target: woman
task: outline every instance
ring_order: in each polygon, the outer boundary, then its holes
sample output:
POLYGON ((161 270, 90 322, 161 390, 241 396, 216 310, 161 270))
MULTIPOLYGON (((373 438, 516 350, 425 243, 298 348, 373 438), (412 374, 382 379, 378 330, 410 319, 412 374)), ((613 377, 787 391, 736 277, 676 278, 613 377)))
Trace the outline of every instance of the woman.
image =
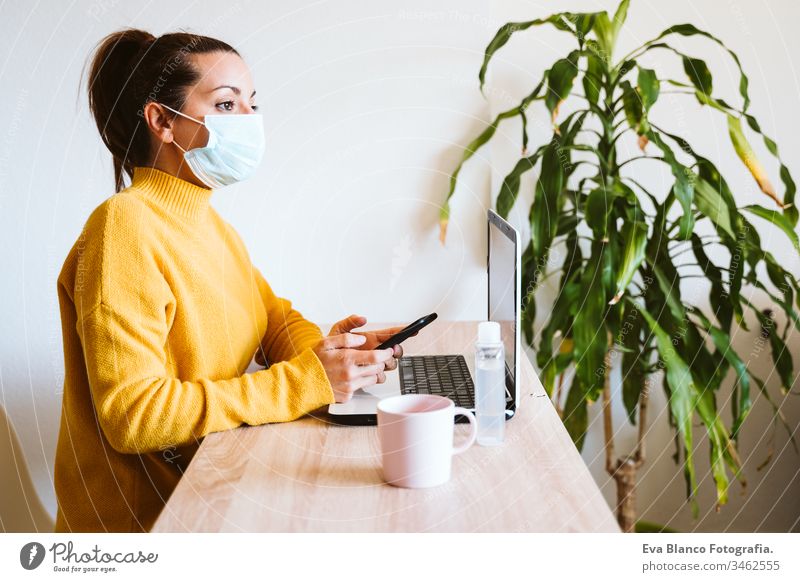
POLYGON ((285 299, 277 297, 251 260, 239 235, 209 204, 213 189, 244 179, 256 168, 263 152, 263 128, 254 103, 255 92, 249 70, 235 49, 220 40, 186 33, 166 34, 157 38, 141 30, 125 30, 107 36, 97 48, 89 73, 89 104, 101 136, 113 157, 117 192, 94 210, 64 263, 58 282, 66 372, 55 472, 58 507, 56 531, 149 531, 205 434, 241 426, 293 420, 326 404, 347 401, 355 389, 385 381, 384 371, 395 369, 403 349, 373 349, 400 327, 361 333, 349 333, 367 321, 356 314, 335 324, 326 338, 285 299), (254 355, 265 370, 245 373, 254 355))

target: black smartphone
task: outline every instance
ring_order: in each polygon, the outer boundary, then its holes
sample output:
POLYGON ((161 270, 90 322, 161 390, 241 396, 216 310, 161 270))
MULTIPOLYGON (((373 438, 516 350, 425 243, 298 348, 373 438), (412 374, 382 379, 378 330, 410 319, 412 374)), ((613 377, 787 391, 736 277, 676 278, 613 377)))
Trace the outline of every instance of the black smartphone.
POLYGON ((388 339, 374 349, 385 349, 401 343, 429 324, 437 318, 437 314, 434 312, 421 318, 410 324, 388 339))

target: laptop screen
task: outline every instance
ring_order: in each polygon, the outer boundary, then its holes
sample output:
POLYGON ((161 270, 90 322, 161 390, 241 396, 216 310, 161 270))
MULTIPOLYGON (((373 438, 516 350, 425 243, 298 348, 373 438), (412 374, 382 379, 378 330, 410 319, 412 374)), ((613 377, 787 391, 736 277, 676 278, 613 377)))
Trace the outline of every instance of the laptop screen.
POLYGON ((515 231, 496 214, 490 212, 488 239, 488 302, 489 310, 488 319, 499 323, 501 327, 501 335, 504 345, 506 364, 506 392, 507 404, 512 404, 515 400, 516 341, 516 317, 518 301, 516 294, 516 276, 516 256, 517 252, 515 231))

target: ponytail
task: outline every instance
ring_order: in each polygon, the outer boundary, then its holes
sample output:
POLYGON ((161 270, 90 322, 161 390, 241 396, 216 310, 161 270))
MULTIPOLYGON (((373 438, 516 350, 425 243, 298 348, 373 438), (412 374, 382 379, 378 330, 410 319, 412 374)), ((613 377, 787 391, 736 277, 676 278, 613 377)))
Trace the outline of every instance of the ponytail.
POLYGON ((104 143, 113 156, 116 191, 123 189, 125 176, 132 177, 134 166, 147 164, 151 157, 150 134, 142 112, 147 102, 157 101, 178 110, 182 107, 188 89, 199 80, 200 74, 193 66, 187 55, 215 52, 238 52, 228 44, 213 38, 187 33, 170 33, 157 38, 144 30, 125 29, 108 35, 99 44, 91 61, 88 83, 89 107, 104 143))

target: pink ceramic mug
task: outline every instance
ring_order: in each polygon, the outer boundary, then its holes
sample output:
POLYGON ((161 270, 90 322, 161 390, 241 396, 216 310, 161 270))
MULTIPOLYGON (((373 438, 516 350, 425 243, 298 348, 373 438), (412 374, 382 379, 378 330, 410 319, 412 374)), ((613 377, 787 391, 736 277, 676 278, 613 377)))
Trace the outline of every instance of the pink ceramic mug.
POLYGON ((474 415, 464 408, 456 407, 451 399, 442 396, 408 394, 382 399, 377 403, 378 433, 381 449, 384 478, 389 484, 401 487, 414 488, 434 487, 448 481, 451 475, 452 455, 462 453, 474 443, 477 433, 477 427, 474 415), (471 432, 466 442, 457 448, 453 447, 454 417, 457 413, 466 416, 471 426, 471 432))

